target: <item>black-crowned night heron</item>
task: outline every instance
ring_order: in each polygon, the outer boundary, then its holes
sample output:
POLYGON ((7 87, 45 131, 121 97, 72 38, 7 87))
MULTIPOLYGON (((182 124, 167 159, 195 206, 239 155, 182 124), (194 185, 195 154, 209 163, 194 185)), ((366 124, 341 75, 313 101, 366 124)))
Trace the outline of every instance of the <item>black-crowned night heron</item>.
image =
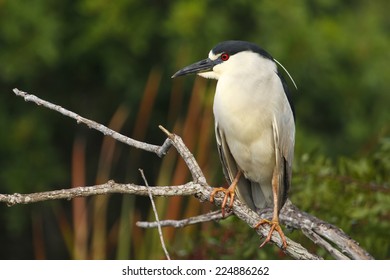
POLYGON ((294 111, 291 98, 284 79, 278 72, 276 61, 273 57, 260 47, 252 43, 241 41, 226 41, 218 44, 209 53, 208 58, 188 66, 175 73, 172 78, 192 73, 196 73, 203 77, 218 80, 215 93, 213 109, 215 120, 215 132, 220 158, 225 176, 230 184, 230 188, 215 188, 211 196, 211 202, 217 192, 225 192, 225 198, 221 209, 226 207, 228 198, 230 198, 229 206, 232 207, 234 197, 236 193, 238 198, 256 212, 265 208, 273 207, 273 221, 261 220, 256 227, 266 223, 270 224, 271 228, 267 237, 260 247, 270 241, 272 233, 276 230, 282 238, 284 249, 287 245, 286 240, 279 224, 279 212, 286 200, 288 191, 291 185, 292 167, 295 137, 294 111))

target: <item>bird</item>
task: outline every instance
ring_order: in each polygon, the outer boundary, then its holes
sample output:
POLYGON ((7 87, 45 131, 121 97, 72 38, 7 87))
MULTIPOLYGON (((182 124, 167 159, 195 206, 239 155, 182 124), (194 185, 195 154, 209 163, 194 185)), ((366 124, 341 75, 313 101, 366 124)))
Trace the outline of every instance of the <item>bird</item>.
POLYGON ((225 177, 230 185, 228 188, 214 188, 210 197, 211 203, 217 193, 223 192, 225 196, 222 205, 222 211, 230 199, 228 207, 232 208, 235 197, 254 211, 258 213, 265 208, 273 209, 272 220, 261 219, 255 228, 265 224, 269 224, 270 230, 261 247, 270 242, 274 230, 281 236, 283 250, 287 248, 287 242, 279 221, 279 213, 287 199, 292 177, 292 164, 294 155, 295 135, 295 112, 291 94, 283 76, 278 70, 278 65, 283 68, 295 86, 295 82, 285 68, 266 51, 255 43, 245 41, 231 40, 221 42, 211 49, 207 58, 185 67, 175 73, 172 78, 192 74, 196 74, 204 78, 217 80, 213 104, 213 111, 215 123, 215 135, 220 159, 225 177))

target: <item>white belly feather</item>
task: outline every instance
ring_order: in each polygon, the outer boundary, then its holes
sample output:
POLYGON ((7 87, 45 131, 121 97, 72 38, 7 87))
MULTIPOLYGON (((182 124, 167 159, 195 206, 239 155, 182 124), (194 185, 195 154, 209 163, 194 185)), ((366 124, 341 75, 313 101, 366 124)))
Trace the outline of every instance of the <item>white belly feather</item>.
POLYGON ((275 158, 273 137, 272 120, 273 116, 278 113, 278 109, 283 102, 284 94, 283 89, 277 75, 275 75, 261 81, 255 81, 248 79, 242 79, 240 84, 234 84, 226 81, 236 81, 241 79, 224 78, 218 81, 214 102, 214 113, 216 122, 225 135, 230 150, 239 167, 243 171, 246 178, 259 183, 263 187, 270 187, 275 163, 275 158), (272 95, 267 92, 253 92, 249 89, 259 88, 262 86, 269 88, 272 95), (260 83, 267 83, 267 85, 262 84, 260 83))

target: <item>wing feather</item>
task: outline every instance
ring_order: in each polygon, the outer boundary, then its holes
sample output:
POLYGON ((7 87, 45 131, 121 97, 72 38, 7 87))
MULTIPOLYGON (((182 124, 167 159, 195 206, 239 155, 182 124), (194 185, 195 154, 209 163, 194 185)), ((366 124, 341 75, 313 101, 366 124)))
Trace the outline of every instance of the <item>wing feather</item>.
POLYGON ((278 209, 282 208, 287 198, 289 190, 291 186, 292 170, 292 165, 294 153, 295 135, 295 128, 294 117, 292 112, 287 110, 292 110, 292 108, 286 105, 286 111, 279 115, 283 116, 276 119, 274 115, 273 124, 274 143, 275 151, 275 171, 279 175, 278 179, 279 183, 278 196, 279 194, 279 201, 278 209))
MULTIPOLYGON (((224 174, 227 181, 230 185, 234 179, 239 169, 239 168, 231 153, 226 141, 224 133, 219 128, 217 123, 215 123, 215 132, 218 149, 220 160, 222 164, 224 174)), ((253 201, 251 189, 252 182, 243 176, 241 176, 236 189, 236 193, 240 201, 241 201, 247 204, 247 206, 256 211, 256 208, 253 201)))

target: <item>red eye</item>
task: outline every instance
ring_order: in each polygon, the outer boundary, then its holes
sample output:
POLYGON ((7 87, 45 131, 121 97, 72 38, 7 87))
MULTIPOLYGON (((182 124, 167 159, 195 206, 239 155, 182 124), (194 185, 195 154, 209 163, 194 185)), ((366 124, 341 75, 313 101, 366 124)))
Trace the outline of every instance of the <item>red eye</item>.
POLYGON ((221 58, 223 61, 227 61, 229 58, 229 54, 225 53, 223 53, 221 54, 221 58))

